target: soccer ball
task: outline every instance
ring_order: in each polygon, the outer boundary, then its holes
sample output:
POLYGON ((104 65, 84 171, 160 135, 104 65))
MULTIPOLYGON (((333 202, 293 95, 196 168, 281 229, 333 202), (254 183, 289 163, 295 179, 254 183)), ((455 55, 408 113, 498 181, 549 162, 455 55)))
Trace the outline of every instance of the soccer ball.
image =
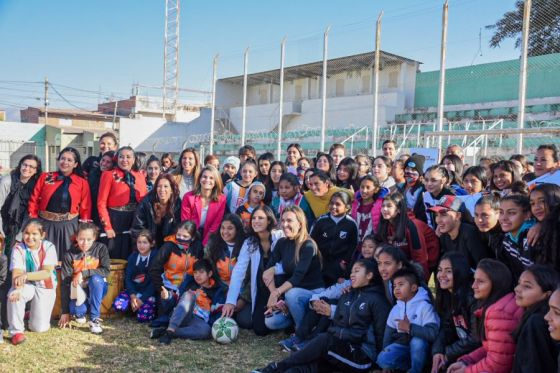
POLYGON ((221 344, 228 344, 232 343, 236 341, 238 336, 239 330, 237 323, 233 319, 226 317, 221 317, 215 321, 212 327, 212 333, 213 339, 217 342, 221 344))

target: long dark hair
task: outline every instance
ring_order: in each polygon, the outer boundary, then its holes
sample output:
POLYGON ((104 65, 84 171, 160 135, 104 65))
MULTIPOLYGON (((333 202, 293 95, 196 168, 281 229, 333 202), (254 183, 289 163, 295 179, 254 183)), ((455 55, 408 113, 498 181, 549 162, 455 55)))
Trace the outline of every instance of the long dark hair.
POLYGON ((43 171, 42 170, 42 163, 40 159, 40 158, 35 155, 31 154, 27 154, 20 159, 17 166, 14 170, 11 171, 11 174, 15 175, 19 178, 21 175, 21 169, 24 161, 28 160, 32 160, 36 162, 37 164, 36 173, 30 178, 29 182, 30 182, 34 183, 39 177, 43 171))
POLYGON ((82 168, 81 158, 80 154, 75 148, 71 147, 66 147, 60 151, 57 160, 60 160, 60 158, 63 154, 68 152, 73 154, 75 160, 77 164, 78 165, 74 168, 73 173, 79 176, 84 177, 84 174, 82 168))
POLYGON ((531 194, 536 191, 541 192, 544 196, 545 203, 550 212, 556 206, 560 205, 560 186, 554 184, 546 183, 537 185, 534 189, 531 190, 531 194))
POLYGON ((176 204, 179 203, 180 194, 179 189, 172 175, 165 173, 161 173, 156 180, 153 188, 151 193, 153 193, 153 206, 154 211, 157 211, 156 206, 155 208, 156 203, 160 203, 159 198, 157 194, 157 186, 161 180, 167 180, 170 184, 172 192, 170 199, 167 204, 166 209, 166 216, 172 216, 175 209, 176 204))
POLYGON ((258 211, 262 210, 265 214, 267 218, 268 222, 267 229, 270 234, 273 228, 277 225, 277 221, 273 211, 269 206, 265 205, 261 205, 254 209, 251 215, 249 226, 247 230, 247 239, 252 241, 253 245, 254 244, 252 249, 254 250, 259 242, 259 237, 257 233, 253 230, 252 226, 252 222, 254 214, 258 211))
POLYGON ((116 160, 117 167, 121 168, 118 165, 118 159, 122 151, 130 151, 132 152, 134 156, 134 161, 131 170, 135 171, 139 171, 140 169, 140 159, 138 158, 136 153, 132 147, 128 146, 124 146, 120 148, 117 151, 115 156, 117 161, 116 160))
POLYGON ((337 186, 349 189, 352 188, 356 191, 359 187, 359 181, 357 177, 358 171, 358 164, 352 157, 347 157, 342 159, 338 166, 337 172, 340 167, 344 166, 348 168, 349 176, 348 180, 344 181, 339 180, 338 173, 336 175, 336 182, 337 186))
POLYGON ((560 205, 558 205, 551 209, 541 224, 542 224, 541 232, 539 236, 535 260, 536 263, 553 265, 556 270, 560 270, 560 254, 558 249, 560 246, 560 205))
MULTIPOLYGON (((396 205, 398 214, 395 220, 394 231, 395 231, 394 242, 401 242, 405 240, 406 230, 409 219, 407 215, 407 206, 405 198, 400 192, 393 192, 384 197, 383 201, 391 201, 396 205)), ((388 242, 388 233, 391 222, 381 216, 378 230, 375 236, 377 241, 384 242, 388 242)))
POLYGON ((332 182, 336 182, 336 169, 333 158, 330 154, 319 152, 316 156, 314 160, 315 168, 318 169, 317 166, 318 161, 321 157, 325 157, 326 158, 329 165, 329 170, 325 172, 328 175, 332 182))
POLYGON ((439 262, 440 263, 444 260, 448 260, 451 264, 453 275, 453 287, 452 292, 446 290, 442 290, 440 286, 439 281, 435 280, 436 288, 436 302, 435 304, 437 312, 442 315, 450 311, 452 315, 462 314, 468 310, 470 300, 473 292, 471 287, 472 279, 472 274, 468 260, 463 253, 456 251, 451 251, 442 256, 439 262))
POLYGON ((490 190, 498 190, 494 183, 493 179, 497 169, 501 169, 508 173, 510 173, 512 177, 512 183, 521 180, 520 174, 518 176, 517 170, 513 162, 509 160, 502 160, 496 163, 495 163, 490 166, 492 173, 492 177, 490 180, 490 190))
MULTIPOLYGON (((222 257, 225 250, 227 250, 227 244, 223 239, 220 233, 220 228, 217 231, 211 234, 205 249, 205 256, 211 260, 214 265, 222 257)), ((235 214, 228 214, 223 217, 222 224, 225 222, 229 222, 236 228, 235 243, 231 256, 233 259, 238 257, 245 238, 243 224, 241 218, 235 214)))
POLYGON ((482 316, 476 328, 482 341, 485 339, 485 332, 484 328, 486 313, 488 308, 513 290, 513 279, 512 274, 508 267, 503 263, 497 260, 487 258, 480 261, 477 266, 477 270, 483 271, 488 277, 491 283, 491 292, 487 299, 478 302, 479 307, 482 309, 482 316))
POLYGON ((353 265, 357 265, 362 266, 365 270, 367 274, 372 272, 373 276, 368 285, 373 286, 383 286, 383 281, 379 272, 378 266, 375 260, 369 259, 358 259, 353 265))

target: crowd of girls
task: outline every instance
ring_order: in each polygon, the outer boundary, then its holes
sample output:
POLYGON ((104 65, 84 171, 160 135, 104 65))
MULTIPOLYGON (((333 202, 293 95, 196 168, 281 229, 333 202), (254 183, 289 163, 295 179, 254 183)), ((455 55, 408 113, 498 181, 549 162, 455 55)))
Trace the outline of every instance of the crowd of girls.
POLYGON ((107 291, 111 259, 127 259, 124 290, 115 299, 112 307, 151 325, 150 337, 169 345, 175 338, 211 339, 211 324, 222 315, 235 318, 239 326, 262 336, 281 329, 290 333, 278 343, 292 354, 255 372, 338 370, 342 371, 395 370, 415 372, 557 372, 560 318, 560 186, 548 182, 560 166, 558 150, 551 143, 537 147, 533 163, 525 155, 512 155, 510 159, 482 158, 479 164, 466 164, 460 145, 449 145, 439 164, 431 165, 419 154, 397 156, 396 144, 390 139, 383 144, 383 155, 350 157, 342 144, 333 144, 328 152, 309 158, 300 144, 289 144, 284 160, 276 160, 271 152, 258 155, 250 145, 242 146, 237 157, 205 156, 203 164, 196 149, 185 148, 178 157, 138 155, 131 147, 118 147, 115 135, 108 133, 100 137, 100 154, 81 162, 80 153, 71 147, 60 150, 55 171, 43 172, 40 158, 25 155, 14 170, 0 180, 1 240, 5 255, 0 256, 0 319, 13 344, 24 342, 26 303, 30 302, 28 329, 35 332, 48 331, 58 285, 62 291, 60 327, 88 322, 92 333, 103 332, 99 306, 107 291), (57 284, 56 267, 61 271, 61 284, 57 284))

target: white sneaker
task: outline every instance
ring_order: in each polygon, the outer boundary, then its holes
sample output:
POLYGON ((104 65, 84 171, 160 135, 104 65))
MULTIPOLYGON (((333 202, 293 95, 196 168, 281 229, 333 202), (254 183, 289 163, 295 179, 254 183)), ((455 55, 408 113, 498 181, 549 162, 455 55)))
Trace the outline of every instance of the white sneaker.
POLYGON ((75 320, 78 324, 82 325, 86 324, 86 317, 84 316, 80 317, 76 317, 75 320))
POLYGON ((103 330, 101 326, 102 320, 98 318, 90 322, 90 331, 94 334, 100 334, 104 331, 103 330))

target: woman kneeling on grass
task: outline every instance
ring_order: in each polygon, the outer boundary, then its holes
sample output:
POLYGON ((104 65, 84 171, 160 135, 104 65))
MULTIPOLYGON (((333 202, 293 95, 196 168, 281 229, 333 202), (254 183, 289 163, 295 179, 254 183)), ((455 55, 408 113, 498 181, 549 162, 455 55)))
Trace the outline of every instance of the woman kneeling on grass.
POLYGON ((382 348, 382 344, 384 325, 390 310, 390 306, 384 294, 383 282, 374 262, 370 260, 359 260, 354 265, 350 276, 351 282, 351 290, 340 298, 333 317, 333 323, 327 332, 318 335, 307 343, 303 348, 280 362, 274 362, 263 368, 252 371, 266 373, 292 371, 292 369, 299 371, 331 371, 360 372, 370 370, 378 354, 382 348), (373 333, 369 328, 374 324, 373 333))
POLYGON ((14 346, 25 341, 24 330, 24 318, 26 303, 30 301, 31 305, 29 321, 29 330, 36 332, 46 332, 50 327, 51 314, 56 298, 56 274, 54 270, 57 262, 56 248, 52 243, 44 239, 45 233, 43 223, 37 219, 31 219, 23 230, 23 242, 15 245, 12 250, 11 257, 12 287, 9 293, 7 306, 10 336, 14 346))

